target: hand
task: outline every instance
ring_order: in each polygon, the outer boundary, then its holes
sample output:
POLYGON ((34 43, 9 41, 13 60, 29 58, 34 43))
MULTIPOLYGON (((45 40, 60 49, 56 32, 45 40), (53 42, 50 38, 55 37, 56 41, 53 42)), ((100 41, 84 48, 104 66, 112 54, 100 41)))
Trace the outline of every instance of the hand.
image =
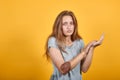
POLYGON ((94 44, 98 41, 94 40, 90 42, 89 42, 85 48, 85 52, 88 53, 88 52, 91 47, 95 47, 92 45, 94 44))
POLYGON ((94 43, 93 45, 94 47, 98 46, 102 44, 104 38, 104 34, 102 34, 99 40, 94 43))
POLYGON ((89 51, 90 48, 94 46, 92 45, 98 41, 95 40, 90 42, 82 49, 82 52, 84 52, 85 57, 89 51))
POLYGON ((83 53, 84 51, 84 56, 86 56, 89 51, 89 50, 92 46, 93 48, 100 45, 101 44, 102 44, 104 38, 104 34, 103 33, 98 41, 96 40, 94 40, 88 43, 82 50, 83 53))

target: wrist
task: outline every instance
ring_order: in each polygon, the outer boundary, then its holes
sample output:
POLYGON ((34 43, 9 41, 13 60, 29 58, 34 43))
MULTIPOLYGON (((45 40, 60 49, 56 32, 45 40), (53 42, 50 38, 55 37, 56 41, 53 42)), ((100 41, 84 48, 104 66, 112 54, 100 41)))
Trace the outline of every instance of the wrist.
POLYGON ((81 54, 84 59, 86 57, 86 53, 83 51, 81 54))

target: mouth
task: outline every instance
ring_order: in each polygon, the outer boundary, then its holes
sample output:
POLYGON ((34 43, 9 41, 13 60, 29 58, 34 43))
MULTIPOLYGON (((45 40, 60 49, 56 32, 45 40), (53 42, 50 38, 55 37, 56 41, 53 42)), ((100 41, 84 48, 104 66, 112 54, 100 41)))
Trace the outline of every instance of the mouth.
POLYGON ((70 33, 73 31, 71 30, 66 31, 69 33, 70 33))

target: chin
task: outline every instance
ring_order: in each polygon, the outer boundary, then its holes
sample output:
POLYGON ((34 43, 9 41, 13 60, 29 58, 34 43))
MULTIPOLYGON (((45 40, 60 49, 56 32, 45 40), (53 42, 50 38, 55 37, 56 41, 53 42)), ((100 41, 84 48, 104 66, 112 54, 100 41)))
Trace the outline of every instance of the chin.
POLYGON ((71 36, 73 35, 71 34, 66 34, 66 37, 71 36))

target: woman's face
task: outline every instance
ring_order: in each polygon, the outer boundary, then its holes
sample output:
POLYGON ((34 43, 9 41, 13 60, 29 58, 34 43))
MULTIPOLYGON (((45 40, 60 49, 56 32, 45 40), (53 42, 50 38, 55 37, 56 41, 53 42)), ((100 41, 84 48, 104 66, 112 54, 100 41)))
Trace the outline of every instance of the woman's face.
POLYGON ((62 29, 63 33, 67 38, 67 36, 71 36, 73 34, 74 30, 74 25, 72 17, 68 15, 69 16, 63 16, 62 21, 62 29))

